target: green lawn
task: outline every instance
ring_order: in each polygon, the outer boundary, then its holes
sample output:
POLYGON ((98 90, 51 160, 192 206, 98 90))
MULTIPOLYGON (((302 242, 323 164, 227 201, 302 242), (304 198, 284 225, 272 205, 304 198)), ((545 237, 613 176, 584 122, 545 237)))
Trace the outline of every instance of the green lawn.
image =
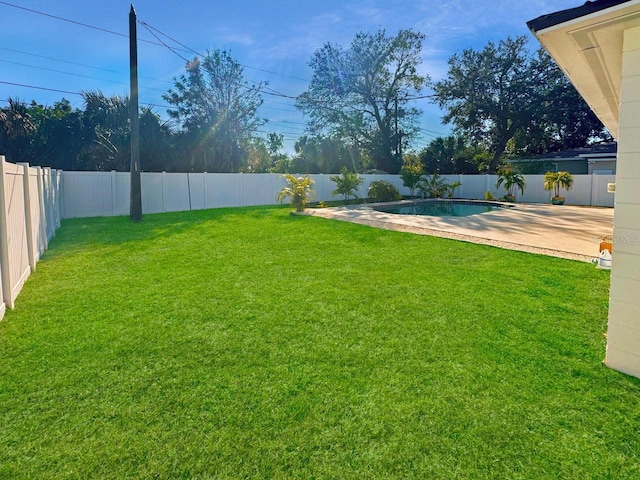
POLYGON ((123 218, 66 220, 17 300, 17 307, 0 322, 0 478, 154 478, 483 479, 604 479, 640 478, 640 381, 604 367, 609 274, 587 264, 430 237, 422 237, 311 217, 290 216, 284 207, 215 210, 146 216, 138 226, 123 218))

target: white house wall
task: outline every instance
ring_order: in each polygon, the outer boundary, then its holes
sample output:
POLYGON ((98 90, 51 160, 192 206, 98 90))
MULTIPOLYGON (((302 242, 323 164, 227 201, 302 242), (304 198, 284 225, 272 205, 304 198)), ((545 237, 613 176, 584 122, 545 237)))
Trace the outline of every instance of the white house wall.
POLYGON ((640 378, 640 294, 640 204, 640 124, 640 26, 624 31, 622 79, 617 168, 614 220, 614 258, 612 272, 606 364, 615 369, 640 378))

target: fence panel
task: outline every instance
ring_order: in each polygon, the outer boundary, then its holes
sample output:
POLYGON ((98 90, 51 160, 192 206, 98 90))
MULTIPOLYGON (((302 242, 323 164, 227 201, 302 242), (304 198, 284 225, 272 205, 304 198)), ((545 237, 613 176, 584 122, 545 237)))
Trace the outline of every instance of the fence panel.
POLYGON ((25 196, 24 167, 5 162, 4 157, 0 156, 0 191, 2 203, 0 207, 0 256, 2 263, 2 277, 4 302, 9 308, 13 308, 15 299, 31 271, 29 260, 27 238, 27 228, 25 214, 25 196))
POLYGON ((163 182, 162 186, 163 194, 163 212, 187 211, 191 210, 190 187, 190 179, 187 173, 170 173, 162 172, 162 178, 163 182))
POLYGON ((525 177, 526 183, 524 195, 518 197, 519 201, 530 203, 549 203, 550 193, 544 190, 544 175, 526 175, 525 177))
POLYGON ((592 179, 593 175, 574 175, 574 180, 573 187, 568 191, 561 190, 560 195, 565 196, 567 204, 576 205, 587 206, 591 205, 592 197, 592 179))
POLYGON ((240 182, 239 175, 235 174, 207 173, 205 181, 205 208, 230 207, 240 206, 240 190, 241 186, 240 182))
POLYGON ((163 174, 159 172, 144 172, 141 176, 142 202, 142 209, 143 213, 148 214, 162 213, 164 209, 163 178, 163 174))
POLYGON ((3 318, 6 310, 6 305, 4 300, 1 277, 2 279, 2 262, 0 258, 0 320, 3 318))
POLYGON ((614 207, 614 194, 607 192, 607 183, 615 183, 615 175, 594 175, 592 179, 592 202, 593 206, 614 207))
MULTIPOLYGON (((112 196, 113 194, 112 202, 114 215, 130 215, 130 193, 131 186, 130 177, 130 173, 126 172, 113 172, 112 181, 112 196)), ((141 178, 145 175, 143 172, 141 178)))
POLYGON ((62 184, 62 170, 50 170, 51 176, 52 209, 54 232, 60 227, 63 216, 63 203, 62 199, 63 195, 62 184))
POLYGON ((239 178, 241 186, 240 190, 241 194, 240 202, 241 206, 269 205, 277 203, 276 196, 272 194, 272 186, 274 174, 239 174, 239 178))
POLYGON ((189 173, 187 176, 189 194, 191 209, 194 210, 205 209, 205 173, 189 173))
POLYGON ((65 171, 63 179, 63 207, 65 218, 100 216, 114 216, 112 196, 112 176, 110 172, 69 172, 65 171))
MULTIPOLYGON (((36 269, 36 263, 47 248, 49 238, 53 236, 59 223, 59 204, 54 200, 60 196, 54 187, 53 176, 50 168, 30 167, 26 162, 18 165, 5 162, 4 157, 0 155, 0 318, 4 316, 5 309, 14 307, 16 298, 30 273, 36 269)), ((56 175, 57 180, 62 178, 56 175)))
POLYGON ((41 210, 42 200, 42 188, 39 184, 41 176, 40 173, 40 167, 29 167, 28 163, 19 164, 23 169, 24 195, 25 207, 24 218, 27 237, 28 258, 31 270, 35 272, 36 264, 42 254, 46 248, 46 234, 44 234, 42 228, 46 221, 41 210))
POLYGON ((456 189, 455 196, 460 198, 473 199, 484 199, 484 195, 485 191, 496 192, 494 175, 443 175, 443 178, 447 180, 449 184, 457 181, 462 184, 456 189))
POLYGON ((55 224, 55 214, 54 210, 55 206, 55 201, 53 189, 52 170, 46 167, 42 167, 43 198, 45 218, 47 241, 50 241, 54 236, 56 227, 55 224))

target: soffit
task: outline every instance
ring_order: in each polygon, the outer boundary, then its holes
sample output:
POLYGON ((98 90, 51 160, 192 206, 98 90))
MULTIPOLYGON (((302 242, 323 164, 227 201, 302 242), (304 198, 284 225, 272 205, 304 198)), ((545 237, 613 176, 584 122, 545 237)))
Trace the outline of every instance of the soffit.
POLYGON ((568 77, 576 88, 613 136, 617 138, 619 129, 619 111, 622 74, 623 31, 640 25, 640 0, 635 0, 568 21, 533 33, 568 77))

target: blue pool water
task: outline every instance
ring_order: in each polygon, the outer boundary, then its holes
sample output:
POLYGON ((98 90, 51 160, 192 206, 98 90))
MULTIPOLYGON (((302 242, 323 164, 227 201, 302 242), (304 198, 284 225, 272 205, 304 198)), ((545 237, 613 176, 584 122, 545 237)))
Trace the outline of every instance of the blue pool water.
POLYGON ((375 207, 374 210, 387 213, 406 215, 417 215, 436 216, 440 217, 447 216, 466 216, 509 208, 499 204, 487 202, 444 201, 428 201, 426 202, 420 202, 398 205, 379 207, 375 207))

